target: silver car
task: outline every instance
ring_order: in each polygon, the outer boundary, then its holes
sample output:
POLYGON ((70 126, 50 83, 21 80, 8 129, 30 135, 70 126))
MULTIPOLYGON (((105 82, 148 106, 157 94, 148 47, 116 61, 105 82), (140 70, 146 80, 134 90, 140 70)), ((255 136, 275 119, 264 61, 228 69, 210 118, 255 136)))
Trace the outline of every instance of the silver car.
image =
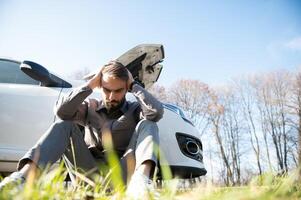
MULTIPOLYGON (((44 67, 32 61, 19 61, 11 59, 0 58, 0 148, 0 172, 10 172, 15 171, 17 162, 24 154, 39 138, 56 119, 56 117, 53 111, 53 107, 61 96, 83 83, 84 81, 65 80, 50 72, 44 67)), ((160 157, 159 164, 162 166, 169 166, 173 175, 182 178, 189 178, 201 176, 206 174, 206 170, 203 163, 203 154, 202 143, 199 137, 199 132, 185 116, 180 108, 170 104, 164 104, 164 116, 158 123, 159 128, 160 146, 160 157)), ((158 44, 144 44, 135 47, 116 59, 126 66, 131 72, 134 78, 142 83, 146 89, 151 87, 159 78, 162 68, 161 63, 164 57, 164 50, 162 45, 158 44)), ((135 98, 129 93, 126 99, 135 100, 135 98)), ((83 78, 88 79, 94 75, 91 73, 83 78)), ((93 97, 101 97, 96 93, 92 93, 93 97)))

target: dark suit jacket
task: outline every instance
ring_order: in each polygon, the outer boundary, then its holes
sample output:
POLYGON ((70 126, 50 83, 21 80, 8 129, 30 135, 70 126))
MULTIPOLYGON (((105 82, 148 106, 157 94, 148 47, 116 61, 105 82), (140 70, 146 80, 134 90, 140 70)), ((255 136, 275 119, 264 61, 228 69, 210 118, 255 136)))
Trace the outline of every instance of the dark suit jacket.
POLYGON ((88 147, 94 156, 103 156, 103 143, 102 145, 103 137, 103 132, 107 131, 111 134, 115 151, 116 151, 120 157, 126 149, 137 124, 142 118, 156 122, 162 118, 164 109, 162 103, 155 98, 141 86, 137 84, 134 84, 131 91, 136 98, 138 102, 132 102, 125 100, 119 110, 113 113, 108 113, 101 100, 99 101, 94 99, 87 101, 84 100, 92 93, 92 89, 87 86, 85 86, 75 89, 68 94, 62 97, 55 107, 55 112, 60 119, 64 120, 71 120, 85 127, 85 141, 88 147))

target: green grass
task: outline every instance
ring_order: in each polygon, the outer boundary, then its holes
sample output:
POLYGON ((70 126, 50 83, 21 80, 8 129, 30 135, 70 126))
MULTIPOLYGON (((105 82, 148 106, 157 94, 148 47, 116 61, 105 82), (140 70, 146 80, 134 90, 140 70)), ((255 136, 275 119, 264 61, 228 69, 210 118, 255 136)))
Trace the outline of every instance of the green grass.
MULTIPOLYGON (((160 199, 173 199, 206 200, 218 200, 222 199, 227 200, 237 199, 246 200, 255 200, 259 199, 266 200, 282 200, 301 199, 301 185, 295 179, 295 175, 294 173, 286 177, 276 177, 272 175, 267 175, 260 177, 254 178, 249 185, 237 187, 219 187, 208 184, 201 184, 193 188, 189 191, 184 192, 180 192, 177 186, 177 181, 167 181, 162 188, 158 190, 160 194, 160 199)), ((71 199, 125 199, 124 186, 119 185, 122 183, 114 183, 112 176, 113 171, 111 171, 107 177, 100 178, 98 183, 92 187, 83 180, 78 180, 77 185, 73 187, 71 186, 66 186, 64 180, 67 173, 62 164, 59 168, 50 171, 46 169, 38 178, 32 179, 28 179, 24 187, 20 189, 14 186, 6 188, 0 192, 0 199, 32 199, 62 199, 66 200, 71 199)))
POLYGON ((196 188, 189 192, 186 192, 181 194, 177 194, 176 199, 188 199, 192 200, 196 199, 201 200, 230 200, 234 199, 247 200, 284 200, 301 199, 301 184, 296 180, 297 174, 295 172, 288 176, 277 177, 271 174, 266 174, 260 177, 254 178, 249 185, 245 186, 233 187, 218 187, 207 184, 196 188))
MULTIPOLYGON (((14 200, 57 199, 71 200, 76 199, 97 199, 101 200, 112 199, 126 199, 125 194, 125 186, 122 180, 118 158, 113 150, 111 138, 108 135, 105 145, 108 155, 109 168, 105 170, 103 174, 96 177, 92 180, 86 178, 86 176, 75 169, 74 173, 77 175, 76 184, 72 186, 64 181, 67 173, 62 162, 58 168, 51 169, 46 169, 38 175, 33 173, 30 174, 23 188, 14 185, 4 188, 0 193, 0 199, 14 200)), ((297 172, 293 172, 289 175, 280 177, 269 174, 254 178, 247 186, 231 187, 221 187, 215 186, 209 183, 201 183, 188 191, 184 191, 179 188, 179 181, 175 180, 169 180, 171 178, 171 171, 167 166, 161 169, 163 178, 167 179, 161 188, 156 191, 160 193, 160 199, 178 199, 201 200, 231 200, 235 199, 246 200, 282 200, 301 199, 301 183, 297 181, 297 172)))

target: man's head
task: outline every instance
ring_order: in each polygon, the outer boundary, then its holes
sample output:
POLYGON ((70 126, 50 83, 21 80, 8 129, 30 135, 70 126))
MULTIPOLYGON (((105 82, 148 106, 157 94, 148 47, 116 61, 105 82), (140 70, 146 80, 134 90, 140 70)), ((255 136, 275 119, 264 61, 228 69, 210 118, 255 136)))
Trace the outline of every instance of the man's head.
POLYGON ((128 89, 127 87, 127 83, 129 78, 128 70, 120 63, 115 61, 111 61, 111 62, 105 65, 102 70, 101 86, 101 93, 103 101, 105 106, 108 111, 113 111, 119 108, 123 102, 124 102, 126 93, 128 89))

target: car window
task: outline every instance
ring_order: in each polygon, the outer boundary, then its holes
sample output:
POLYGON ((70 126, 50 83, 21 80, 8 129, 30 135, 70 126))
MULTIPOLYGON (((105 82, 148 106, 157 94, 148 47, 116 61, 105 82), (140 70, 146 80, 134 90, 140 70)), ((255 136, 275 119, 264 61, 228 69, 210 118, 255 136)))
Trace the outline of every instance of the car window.
POLYGON ((7 83, 26 84, 39 85, 39 82, 35 80, 28 76, 20 70, 20 63, 12 61, 6 60, 1 60, 0 58, 0 83, 7 83))

